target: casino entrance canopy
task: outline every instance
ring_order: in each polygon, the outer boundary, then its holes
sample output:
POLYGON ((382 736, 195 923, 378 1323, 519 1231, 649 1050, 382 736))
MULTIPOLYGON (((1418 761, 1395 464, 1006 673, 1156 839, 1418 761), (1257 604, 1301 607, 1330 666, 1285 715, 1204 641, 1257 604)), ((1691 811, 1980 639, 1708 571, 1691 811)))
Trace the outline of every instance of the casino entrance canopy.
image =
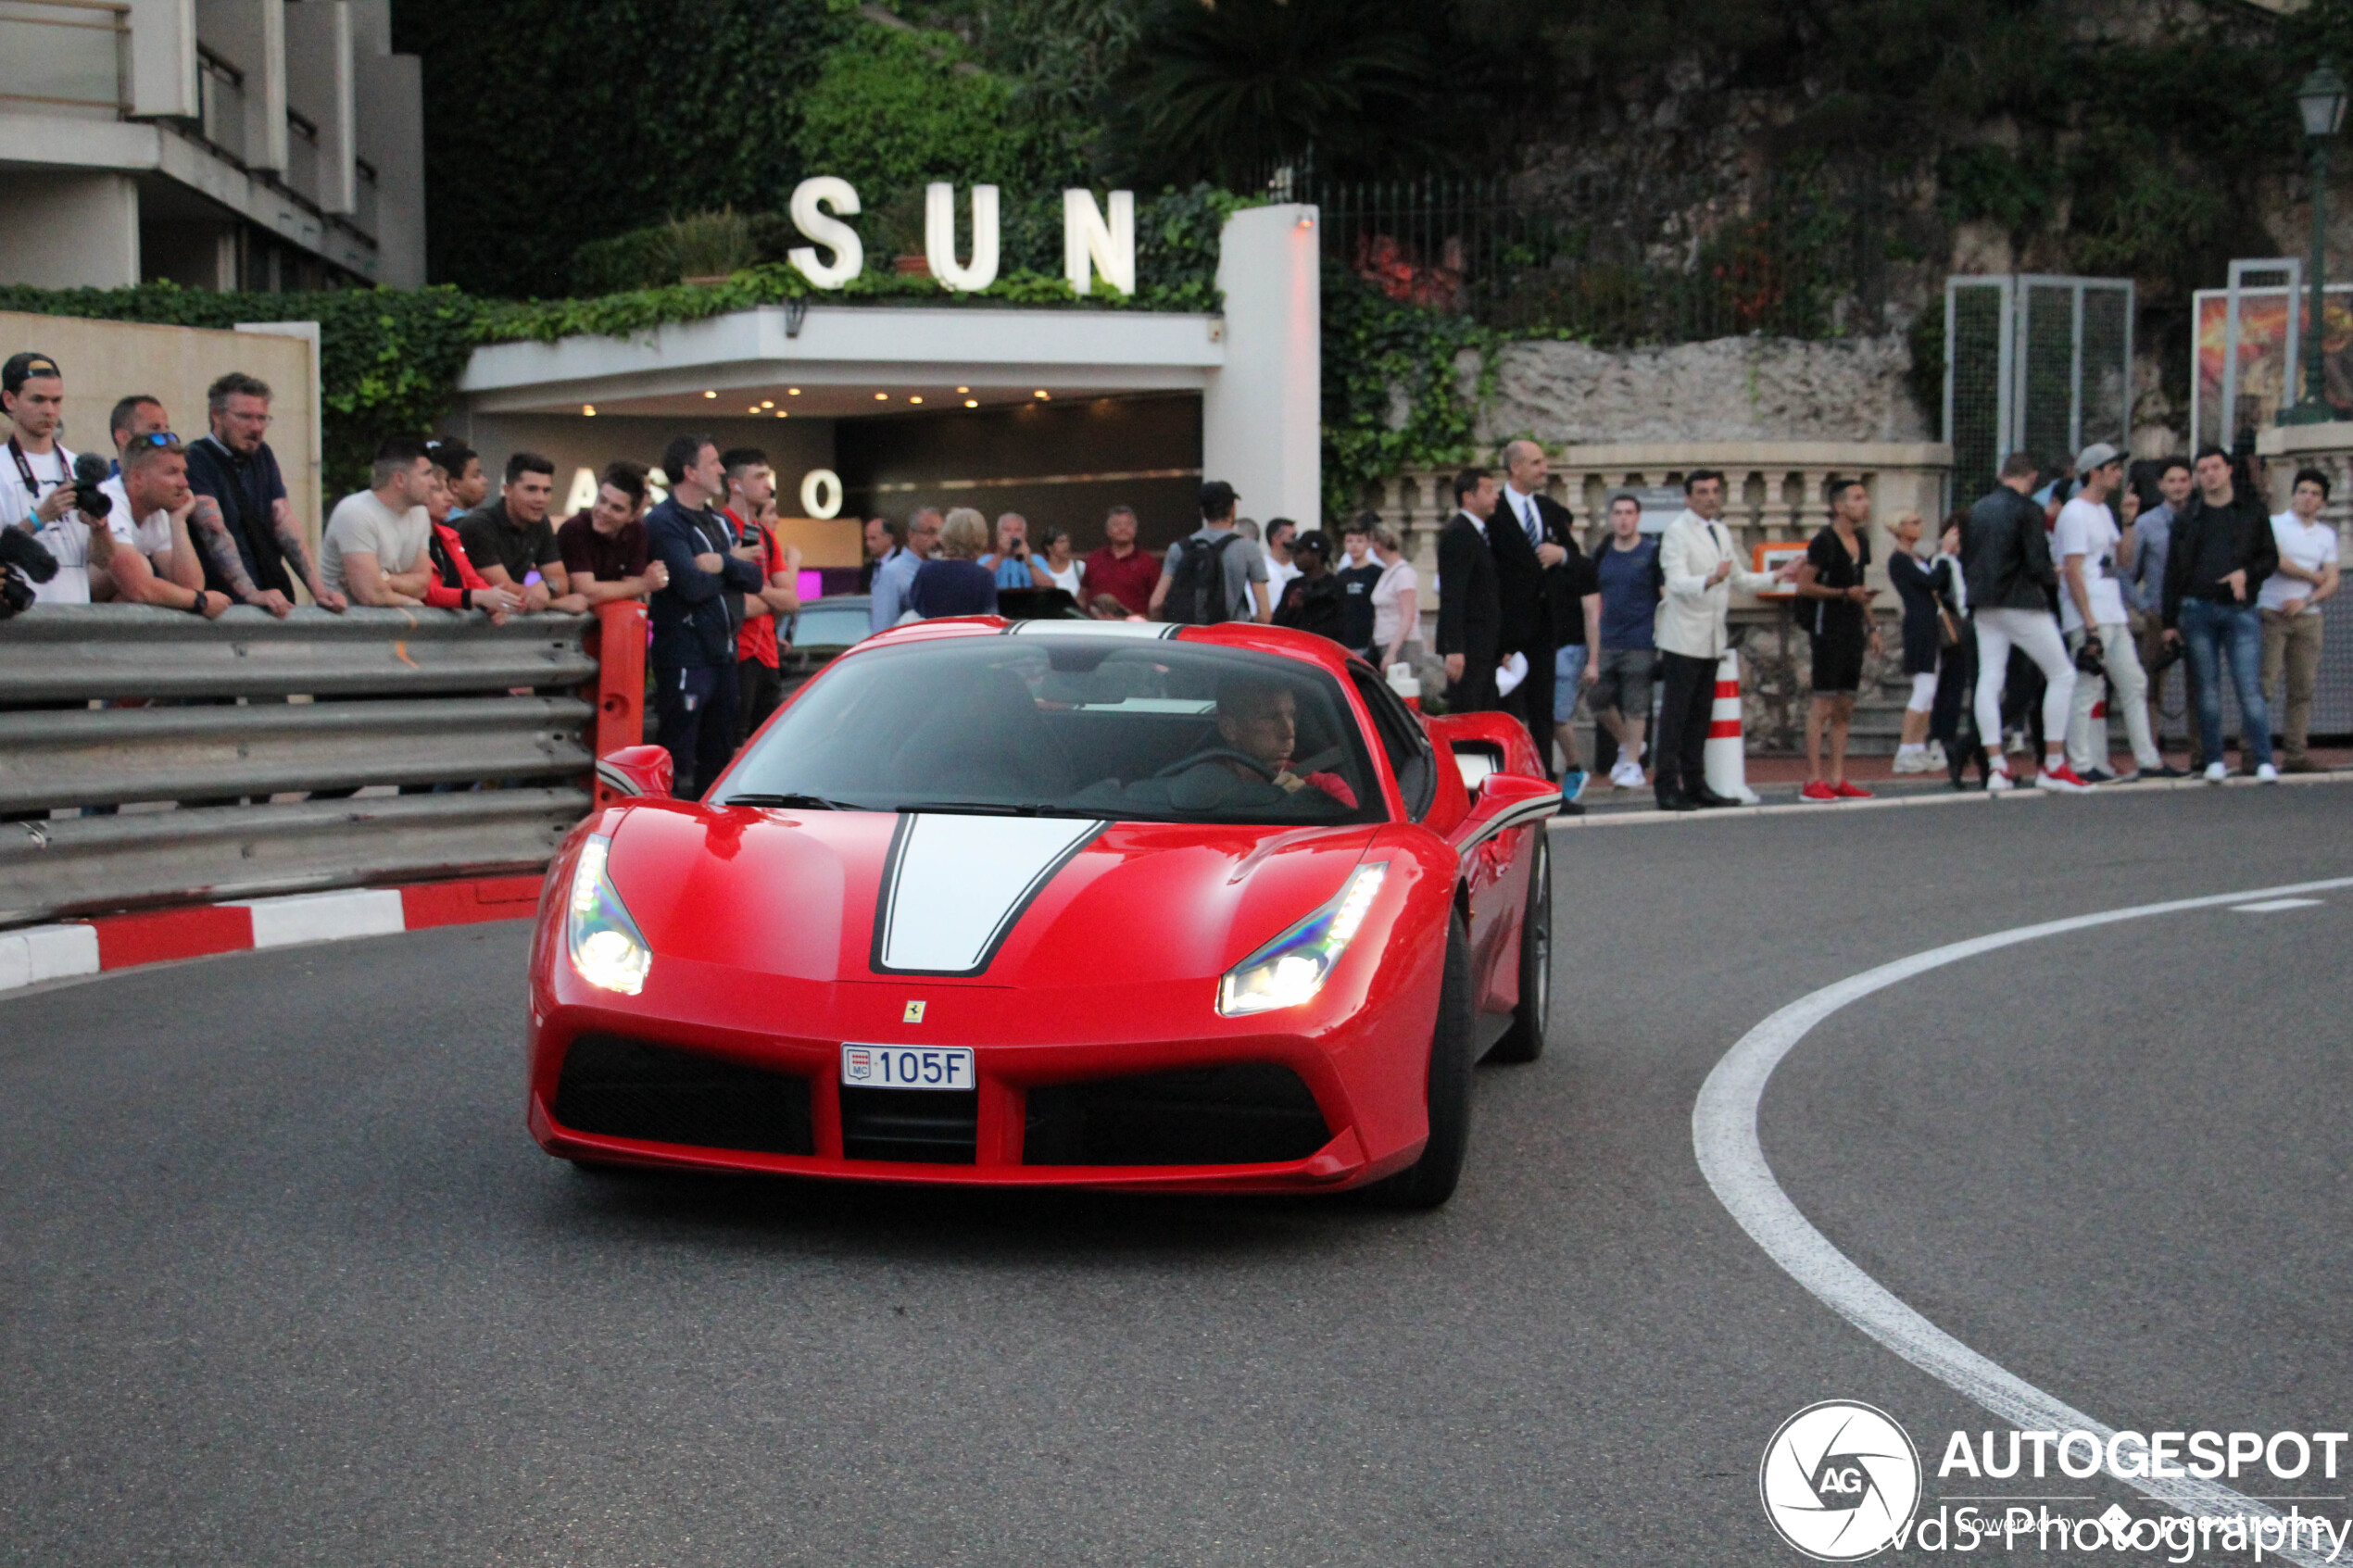
POLYGON ((477 348, 461 381, 458 426, 494 473, 513 450, 537 450, 557 461, 559 495, 577 499, 580 476, 620 456, 653 464, 672 433, 708 430, 724 446, 758 445, 772 458, 783 513, 900 514, 919 504, 1016 511, 1068 528, 1088 546, 1107 504, 1131 504, 1144 516, 1147 545, 1189 532, 1193 491, 1203 477, 1232 482, 1249 516, 1317 519, 1320 485, 1318 273, 1313 207, 1277 205, 1239 212, 1225 228, 1217 278, 1226 307, 1220 315, 1075 306, 827 304, 765 307, 618 338, 587 336, 477 348))

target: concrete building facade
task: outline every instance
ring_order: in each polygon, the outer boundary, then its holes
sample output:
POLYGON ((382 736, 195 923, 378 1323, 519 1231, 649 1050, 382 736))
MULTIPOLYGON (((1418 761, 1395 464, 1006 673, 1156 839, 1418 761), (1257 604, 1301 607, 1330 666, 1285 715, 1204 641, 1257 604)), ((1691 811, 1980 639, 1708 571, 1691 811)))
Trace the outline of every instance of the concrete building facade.
POLYGON ((424 200, 420 61, 392 53, 389 0, 6 0, 0 19, 0 282, 52 287, 117 287, 166 279, 190 287, 275 291, 361 282, 412 288, 424 282, 424 200))

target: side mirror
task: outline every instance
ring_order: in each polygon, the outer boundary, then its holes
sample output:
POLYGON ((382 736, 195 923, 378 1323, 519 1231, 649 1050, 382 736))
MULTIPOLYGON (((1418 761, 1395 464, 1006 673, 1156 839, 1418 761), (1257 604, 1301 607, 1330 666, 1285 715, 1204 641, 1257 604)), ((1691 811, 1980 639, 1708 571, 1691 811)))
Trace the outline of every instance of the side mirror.
POLYGON ((668 798, 673 795, 673 765, 669 751, 661 746, 642 745, 620 748, 598 759, 595 768, 599 805, 624 798, 668 798))
POLYGON ((1495 772, 1486 779, 1474 802, 1474 815, 1491 818, 1518 817, 1538 807, 1548 815, 1560 802, 1560 787, 1547 780, 1513 773, 1495 772))
POLYGON ((1451 749, 1466 792, 1475 800, 1490 779, 1504 770, 1504 763, 1500 749, 1484 742, 1455 743, 1451 749))

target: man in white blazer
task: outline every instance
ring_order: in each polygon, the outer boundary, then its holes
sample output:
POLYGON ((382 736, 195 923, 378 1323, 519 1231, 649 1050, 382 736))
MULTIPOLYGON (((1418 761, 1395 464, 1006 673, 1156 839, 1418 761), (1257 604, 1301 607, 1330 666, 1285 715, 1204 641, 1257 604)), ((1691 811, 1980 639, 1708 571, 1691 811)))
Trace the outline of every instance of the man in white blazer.
POLYGON ((1657 804, 1662 810, 1687 811, 1738 804, 1708 788, 1705 780, 1705 748, 1711 723, 1718 664, 1728 646, 1727 616, 1733 588, 1757 593, 1795 578, 1795 562, 1772 574, 1742 569, 1730 531, 1719 521, 1726 483, 1718 470, 1694 470, 1684 478, 1687 507, 1664 532, 1658 561, 1665 586, 1655 621, 1663 693, 1658 732, 1653 749, 1657 804))

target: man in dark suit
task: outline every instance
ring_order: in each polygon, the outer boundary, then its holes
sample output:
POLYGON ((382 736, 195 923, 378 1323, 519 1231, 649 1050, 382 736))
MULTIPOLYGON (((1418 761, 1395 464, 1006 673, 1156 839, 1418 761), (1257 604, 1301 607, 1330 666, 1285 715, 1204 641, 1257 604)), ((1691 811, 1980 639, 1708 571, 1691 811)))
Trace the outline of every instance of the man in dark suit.
POLYGON ((1503 616, 1495 556, 1491 548, 1487 522, 1495 507, 1498 490, 1493 477, 1482 469, 1466 469, 1453 481, 1457 510, 1441 532, 1438 542, 1439 607, 1436 648, 1444 662, 1448 682, 1445 700, 1449 712, 1495 710, 1500 705, 1495 687, 1503 616))
POLYGON ((1506 477, 1487 528, 1497 573, 1502 612, 1501 654, 1523 653, 1529 665, 1527 676, 1504 705, 1527 723, 1549 777, 1552 771, 1556 644, 1561 641, 1545 573, 1567 561, 1567 550, 1557 541, 1567 538, 1572 521, 1569 510, 1542 493, 1549 468, 1542 448, 1534 441, 1514 440, 1503 448, 1506 477))

